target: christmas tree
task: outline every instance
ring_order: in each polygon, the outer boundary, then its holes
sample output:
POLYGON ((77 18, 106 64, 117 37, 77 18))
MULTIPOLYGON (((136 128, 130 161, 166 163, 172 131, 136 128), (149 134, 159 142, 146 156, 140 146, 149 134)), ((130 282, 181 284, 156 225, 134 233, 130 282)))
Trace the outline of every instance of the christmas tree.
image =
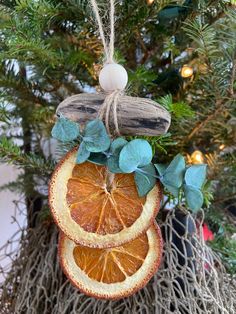
MULTIPOLYGON (((48 204, 48 186, 51 175, 58 159, 72 147, 61 145, 55 150, 55 142, 51 137, 51 131, 56 119, 55 112, 58 104, 70 95, 99 91, 98 76, 103 58, 103 50, 89 2, 80 0, 59 1, 49 0, 38 1, 30 0, 2 0, 0 6, 0 32, 1 36, 0 51, 1 60, 0 71, 0 117, 1 121, 0 156, 2 162, 15 165, 22 170, 16 180, 1 187, 16 192, 16 201, 20 195, 24 197, 27 226, 20 233, 20 248, 10 253, 12 260, 10 268, 1 272, 7 277, 1 287, 1 300, 4 313, 90 313, 92 308, 95 313, 129 313, 143 311, 155 312, 151 297, 146 292, 123 302, 96 301, 81 294, 69 284, 59 267, 57 257, 57 230, 53 223, 48 204)), ((170 112, 172 120, 168 133, 154 137, 144 137, 151 145, 157 161, 168 163, 180 152, 189 164, 208 163, 208 179, 203 188, 204 203, 203 207, 206 239, 223 264, 229 276, 236 271, 236 226, 235 222, 236 208, 235 150, 236 130, 236 40, 236 9, 233 1, 221 0, 217 1, 205 0, 165 1, 125 0, 117 3, 115 26, 115 57, 118 63, 123 64, 129 75, 127 95, 154 99, 170 112)), ((160 213, 174 207, 172 195, 165 190, 165 197, 160 213)), ((107 12, 106 3, 101 1, 99 5, 107 12)), ((196 220, 203 213, 192 213, 196 220)), ((10 239, 5 248, 12 244, 15 239, 10 239)), ((102 17, 105 24, 108 19, 108 14, 102 17)), ((157 302, 155 307, 157 314, 160 307, 157 302)), ((173 311, 173 303, 168 310, 173 311)))

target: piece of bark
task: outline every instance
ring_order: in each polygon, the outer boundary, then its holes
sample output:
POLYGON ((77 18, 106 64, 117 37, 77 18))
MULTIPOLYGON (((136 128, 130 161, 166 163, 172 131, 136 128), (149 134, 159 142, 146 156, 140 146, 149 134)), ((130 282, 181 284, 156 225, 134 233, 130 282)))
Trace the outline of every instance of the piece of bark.
MULTIPOLYGON (((157 103, 149 99, 144 98, 125 96, 119 96, 119 101, 117 107, 117 116, 120 134, 123 135, 132 135, 155 136, 166 133, 170 125, 171 118, 169 112, 157 103)), ((82 128, 89 121, 97 118, 102 105, 106 96, 105 94, 89 94, 84 93, 72 96, 60 103, 56 111, 57 115, 61 114, 65 117, 79 123, 82 128)), ((115 132, 115 127, 113 121, 113 114, 111 109, 109 123, 111 133, 115 132)))

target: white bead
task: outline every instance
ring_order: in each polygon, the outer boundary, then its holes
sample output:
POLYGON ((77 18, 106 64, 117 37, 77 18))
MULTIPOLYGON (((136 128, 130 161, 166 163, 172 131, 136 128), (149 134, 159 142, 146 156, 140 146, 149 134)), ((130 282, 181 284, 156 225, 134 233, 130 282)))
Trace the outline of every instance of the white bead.
POLYGON ((115 90, 124 90, 127 84, 128 80, 128 76, 127 72, 124 67, 118 64, 105 64, 99 75, 99 81, 100 85, 104 91, 109 92, 111 92, 115 90))

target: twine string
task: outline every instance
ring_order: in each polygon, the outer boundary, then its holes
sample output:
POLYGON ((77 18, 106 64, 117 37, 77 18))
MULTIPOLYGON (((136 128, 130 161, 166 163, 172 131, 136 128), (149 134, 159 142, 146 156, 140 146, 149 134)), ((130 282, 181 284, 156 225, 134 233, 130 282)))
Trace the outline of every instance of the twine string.
POLYGON ((108 132, 111 137, 112 133, 110 129, 110 114, 112 110, 112 112, 114 125, 115 127, 115 133, 119 136, 120 134, 118 120, 117 113, 117 109, 119 102, 119 98, 121 94, 122 93, 118 90, 116 90, 111 93, 107 95, 100 109, 98 114, 98 118, 102 120, 105 116, 105 125, 108 132))
POLYGON ((100 35, 103 44, 105 55, 105 62, 103 63, 115 63, 114 60, 114 40, 115 36, 114 29, 114 19, 115 9, 114 0, 110 0, 110 15, 109 20, 110 18, 110 23, 108 29, 110 29, 109 44, 108 41, 105 35, 104 27, 96 0, 89 0, 91 1, 91 5, 97 22, 100 35))
POLYGON ((110 0, 110 33, 109 50, 109 63, 110 63, 114 62, 113 57, 114 59, 114 41, 115 37, 114 26, 114 22, 115 16, 114 18, 115 10, 114 0, 110 0))
MULTIPOLYGON (((109 39, 110 40, 106 39, 104 28, 105 29, 102 21, 98 6, 96 0, 90 0, 93 11, 96 18, 96 21, 98 25, 98 29, 100 34, 101 40, 103 44, 105 57, 104 64, 110 64, 115 63, 114 58, 114 38, 115 40, 114 23, 115 9, 114 0, 110 0, 110 8, 109 25, 108 27, 110 31, 109 39)), ((115 134, 119 136, 120 134, 117 114, 117 110, 119 103, 119 97, 121 94, 121 90, 114 90, 106 96, 104 101, 98 114, 98 118, 102 120, 105 118, 105 125, 109 135, 112 136, 112 132, 110 128, 110 117, 112 111, 113 120, 115 128, 115 134)))

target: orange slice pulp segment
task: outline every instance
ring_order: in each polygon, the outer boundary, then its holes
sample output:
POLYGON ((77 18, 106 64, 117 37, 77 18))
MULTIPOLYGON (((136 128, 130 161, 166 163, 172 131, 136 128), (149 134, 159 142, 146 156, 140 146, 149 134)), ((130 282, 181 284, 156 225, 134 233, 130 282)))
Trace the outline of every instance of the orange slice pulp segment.
POLYGON ((117 233, 123 229, 131 226, 137 219, 140 216, 146 197, 139 198, 134 180, 134 174, 115 174, 111 186, 108 187, 107 180, 108 173, 105 167, 86 162, 85 164, 75 165, 72 172, 72 178, 69 179, 67 186, 67 201, 69 205, 72 219, 77 223, 85 230, 103 235, 117 233))
POLYGON ((127 276, 132 276, 142 265, 148 252, 148 241, 147 236, 148 235, 144 234, 132 241, 127 243, 122 246, 114 248, 108 249, 94 249, 86 247, 80 246, 75 246, 73 253, 76 264, 92 279, 100 282, 109 283, 121 282, 125 280, 127 276))

